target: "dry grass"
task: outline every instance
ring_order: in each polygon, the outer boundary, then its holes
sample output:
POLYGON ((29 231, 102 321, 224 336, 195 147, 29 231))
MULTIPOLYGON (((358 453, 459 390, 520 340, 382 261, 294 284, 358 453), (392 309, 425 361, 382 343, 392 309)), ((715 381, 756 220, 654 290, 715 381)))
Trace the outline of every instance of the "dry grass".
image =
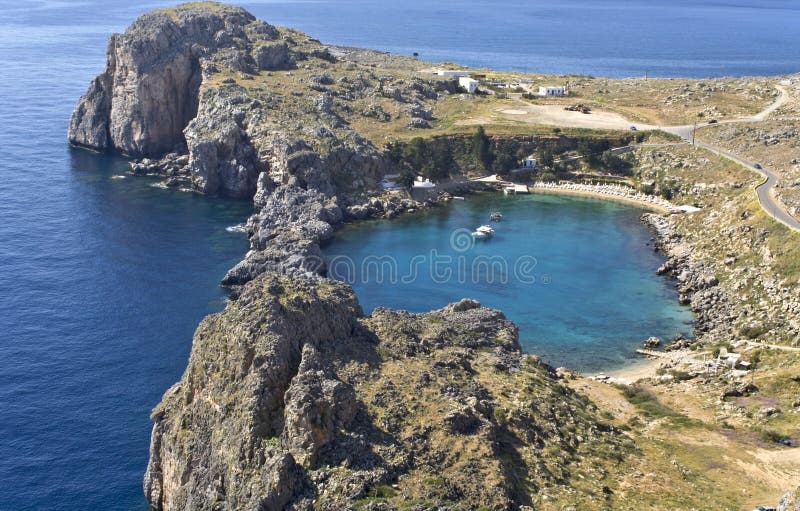
POLYGON ((721 120, 755 114, 772 103, 777 96, 773 79, 765 78, 689 80, 685 79, 657 79, 631 78, 625 79, 581 78, 570 82, 569 89, 590 104, 619 113, 630 119, 656 125, 692 124, 696 121, 715 119, 721 120))
POLYGON ((775 120, 753 123, 739 123, 708 127, 698 130, 698 137, 708 142, 723 148, 750 161, 757 162, 774 171, 780 176, 780 181, 776 189, 777 196, 794 216, 800 216, 800 119, 781 121, 775 120))

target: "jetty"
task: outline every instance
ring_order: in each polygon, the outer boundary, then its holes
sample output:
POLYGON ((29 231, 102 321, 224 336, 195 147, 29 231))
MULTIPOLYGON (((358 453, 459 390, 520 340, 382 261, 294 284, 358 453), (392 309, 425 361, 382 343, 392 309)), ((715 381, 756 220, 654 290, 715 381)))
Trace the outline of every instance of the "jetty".
POLYGON ((530 192, 529 187, 524 184, 513 184, 513 183, 507 186, 504 186, 504 193, 508 195, 509 194, 526 194, 530 192))

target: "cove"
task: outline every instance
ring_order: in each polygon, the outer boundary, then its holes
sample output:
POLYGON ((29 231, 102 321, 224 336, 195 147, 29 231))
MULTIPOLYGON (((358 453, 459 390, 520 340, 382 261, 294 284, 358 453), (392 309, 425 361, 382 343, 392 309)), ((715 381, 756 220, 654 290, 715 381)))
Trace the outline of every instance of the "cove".
POLYGON ((618 368, 636 359, 635 349, 650 335, 670 340, 675 334, 692 335, 692 313, 688 307, 679 305, 673 282, 654 274, 664 259, 652 249, 651 232, 638 220, 643 211, 633 206, 590 198, 535 194, 512 197, 495 194, 479 194, 441 208, 420 212, 390 221, 372 221, 344 226, 324 251, 331 277, 352 284, 366 312, 378 307, 405 309, 414 312, 427 312, 463 298, 477 299, 485 306, 500 309, 520 327, 520 341, 525 352, 542 356, 549 364, 585 371, 598 371, 618 368), (492 225, 496 231, 492 239, 473 241, 467 232, 488 221, 489 213, 501 210, 505 219, 492 225))

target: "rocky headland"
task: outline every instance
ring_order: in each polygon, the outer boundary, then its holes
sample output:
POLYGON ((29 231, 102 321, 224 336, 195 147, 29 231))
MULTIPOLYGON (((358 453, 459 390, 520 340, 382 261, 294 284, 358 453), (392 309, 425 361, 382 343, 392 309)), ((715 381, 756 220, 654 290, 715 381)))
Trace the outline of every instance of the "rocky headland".
POLYGON ((624 434, 600 420, 596 407, 561 384, 552 369, 520 351, 516 327, 501 314, 468 299, 424 315, 379 309, 365 317, 350 287, 324 279, 294 278, 265 274, 250 282, 223 313, 207 317, 196 332, 190 363, 181 381, 170 389, 153 413, 154 425, 145 491, 153 509, 394 509, 400 503, 417 502, 415 509, 511 509, 527 503, 578 501, 601 503, 611 498, 608 489, 612 459, 620 459, 633 447, 624 434))
MULTIPOLYGON (((388 218, 438 202, 437 196, 415 201, 408 193, 383 193, 381 177, 398 171, 399 162, 385 144, 392 134, 424 133, 452 110, 451 96, 460 96, 457 80, 419 73, 424 63, 375 51, 326 46, 300 32, 263 23, 241 8, 213 3, 194 3, 144 14, 123 33, 110 37, 106 70, 92 82, 73 112, 68 131, 71 144, 130 157, 132 173, 161 176, 166 185, 254 201, 255 212, 246 225, 251 250, 222 280, 234 290, 224 311, 206 318, 196 332, 188 368, 156 408, 144 491, 153 510, 202 509, 419 509, 621 509, 660 503, 662 487, 645 487, 650 424, 621 423, 565 383, 573 377, 521 353, 515 326, 497 312, 468 299, 424 315, 379 309, 366 317, 349 286, 328 280, 320 248, 343 222, 375 217, 388 218)), ((770 233, 757 224, 744 231, 729 230, 732 218, 743 215, 741 189, 716 183, 682 187, 650 169, 652 154, 636 154, 638 177, 671 186, 677 196, 724 207, 724 216, 702 213, 701 228, 690 219, 647 215, 643 218, 655 230, 657 247, 670 257, 660 272, 676 277, 682 301, 696 311, 698 340, 671 346, 726 342, 746 329, 757 336, 797 336, 800 307, 789 285, 770 278, 761 294, 741 303, 742 283, 769 274, 770 267, 755 261, 758 256, 780 265, 786 254, 776 253, 770 233), (701 243, 703 228, 728 236, 713 246, 726 250, 724 259, 701 243), (756 311, 765 319, 751 326, 756 311)), ((662 478, 701 500, 704 488, 676 461, 664 470, 662 478)), ((572 148, 576 142, 549 131, 549 141, 572 148)), ((628 135, 604 134, 618 146, 630 143, 628 135)), ((538 144, 526 139, 520 149, 532 153, 538 144)), ((436 143, 458 146, 459 142, 441 138, 436 143)), ((655 508, 673 509, 670 498, 655 508)))

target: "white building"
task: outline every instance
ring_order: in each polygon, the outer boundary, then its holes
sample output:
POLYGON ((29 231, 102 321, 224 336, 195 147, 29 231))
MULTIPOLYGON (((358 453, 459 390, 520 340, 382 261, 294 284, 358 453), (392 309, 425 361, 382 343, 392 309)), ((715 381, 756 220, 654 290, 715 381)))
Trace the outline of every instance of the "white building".
POLYGON ((474 94, 478 87, 479 83, 478 81, 468 77, 459 77, 459 85, 465 89, 466 89, 469 94, 474 94))
POLYGON ((412 186, 416 189, 430 189, 435 187, 436 185, 429 180, 430 179, 425 179, 421 176, 417 176, 417 177, 412 186))
POLYGON ((532 157, 527 157, 529 158, 524 159, 521 167, 512 170, 511 173, 514 174, 519 174, 520 172, 529 171, 535 170, 537 165, 536 159, 532 157))
POLYGON ((459 77, 468 77, 469 75, 468 71, 448 70, 435 70, 431 73, 438 76, 459 77))
POLYGON ((549 86, 543 87, 539 86, 539 96, 564 96, 565 92, 565 87, 553 87, 549 86))

